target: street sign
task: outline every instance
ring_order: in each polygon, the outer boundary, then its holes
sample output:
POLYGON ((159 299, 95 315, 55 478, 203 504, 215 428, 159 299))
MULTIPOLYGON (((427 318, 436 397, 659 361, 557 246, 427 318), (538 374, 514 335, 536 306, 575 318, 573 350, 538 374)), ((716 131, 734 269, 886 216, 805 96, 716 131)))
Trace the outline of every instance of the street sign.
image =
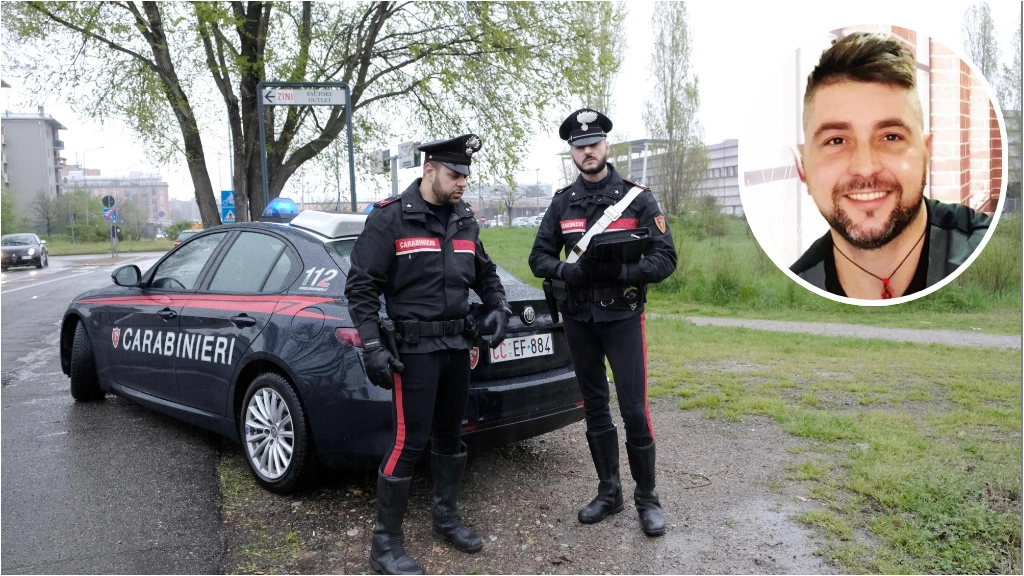
POLYGON ((401 168, 411 168, 420 166, 420 154, 418 149, 419 143, 417 142, 407 142, 398 145, 398 161, 401 168))
POLYGON ((162 219, 165 215, 165 212, 163 211, 159 211, 158 213, 158 217, 162 219))
POLYGON ((224 224, 236 222, 235 211, 235 198, 233 190, 221 190, 221 219, 224 224))
POLYGON ((390 162, 391 158, 389 149, 384 149, 376 152, 371 156, 372 168, 375 173, 386 174, 390 172, 390 162))
POLYGON ((115 199, 109 195, 105 195, 102 199, 103 206, 108 209, 113 207, 115 203, 115 199))
POLYGON ((345 105, 345 95, 342 90, 320 89, 290 89, 268 88, 263 91, 263 105, 292 106, 345 105))
POLYGON ((109 208, 104 208, 104 219, 113 222, 117 222, 117 212, 109 208))

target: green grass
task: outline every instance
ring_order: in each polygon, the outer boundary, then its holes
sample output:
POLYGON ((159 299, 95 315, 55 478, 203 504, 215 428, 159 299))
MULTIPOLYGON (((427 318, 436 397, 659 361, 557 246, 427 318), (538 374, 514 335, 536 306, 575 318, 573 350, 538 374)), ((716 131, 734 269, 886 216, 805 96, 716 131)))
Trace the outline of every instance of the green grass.
MULTIPOLYGON (((51 239, 47 239, 47 251, 52 256, 58 256, 92 254, 110 254, 111 246, 109 241, 97 242, 85 242, 71 243, 68 239, 56 236, 51 239)), ((138 241, 119 241, 118 252, 121 253, 159 251, 169 251, 173 246, 173 240, 142 240, 138 241)))
POLYGON ((275 565, 292 558, 301 544, 299 534, 294 531, 289 531, 282 536, 269 533, 266 528, 277 528, 276 524, 267 522, 265 518, 256 517, 246 513, 254 507, 253 503, 269 497, 257 484, 248 470, 241 454, 237 451, 223 453, 218 463, 218 474, 223 505, 222 512, 226 524, 246 533, 245 542, 237 551, 237 569, 239 573, 263 573, 263 571, 273 571, 275 565))
POLYGON ((809 494, 828 507, 797 518, 821 529, 827 540, 824 552, 845 571, 899 573, 1021 572, 1021 368, 1019 351, 910 344, 697 326, 677 320, 661 319, 648 323, 650 396, 677 397, 681 408, 701 410, 710 417, 739 420, 750 414, 767 414, 787 432, 809 440, 813 449, 801 452, 787 465, 789 477, 808 485, 809 494), (875 543, 870 545, 855 538, 855 530, 867 530, 875 543))
MULTIPOLYGON (((671 220, 679 261, 677 270, 670 278, 650 288, 647 310, 655 313, 813 322, 831 322, 902 328, 944 329, 1020 335, 1022 318, 1021 297, 1021 218, 1002 219, 993 237, 977 260, 958 278, 935 293, 901 305, 881 307, 863 307, 839 303, 820 297, 799 285, 780 271, 762 251, 742 220, 726 219, 723 236, 690 235, 693 226, 678 219, 671 220)), ((498 263, 520 278, 537 287, 541 281, 533 276, 527 261, 538 229, 501 227, 482 230, 481 237, 488 254, 498 263)))

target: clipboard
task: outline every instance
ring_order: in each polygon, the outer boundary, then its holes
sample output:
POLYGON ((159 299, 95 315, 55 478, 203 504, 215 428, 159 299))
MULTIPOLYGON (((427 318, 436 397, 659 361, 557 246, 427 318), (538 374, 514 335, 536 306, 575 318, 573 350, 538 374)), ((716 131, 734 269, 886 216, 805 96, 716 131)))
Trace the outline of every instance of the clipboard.
POLYGON ((587 257, 603 261, 626 263, 634 263, 639 262, 649 242, 650 231, 647 227, 621 230, 607 231, 594 236, 585 255, 587 257))

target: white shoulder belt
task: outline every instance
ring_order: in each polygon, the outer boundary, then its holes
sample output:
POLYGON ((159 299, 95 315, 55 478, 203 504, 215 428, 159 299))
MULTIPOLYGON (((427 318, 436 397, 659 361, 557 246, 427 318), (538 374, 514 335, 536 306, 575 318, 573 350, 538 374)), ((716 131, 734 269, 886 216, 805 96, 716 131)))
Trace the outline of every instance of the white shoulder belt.
POLYGON ((570 252, 566 260, 567 263, 573 263, 579 260, 583 255, 587 249, 592 238, 596 235, 604 232, 611 223, 618 219, 628 206, 644 189, 638 186, 634 186, 628 192, 619 202, 612 206, 608 207, 600 218, 584 235, 576 244, 570 252))

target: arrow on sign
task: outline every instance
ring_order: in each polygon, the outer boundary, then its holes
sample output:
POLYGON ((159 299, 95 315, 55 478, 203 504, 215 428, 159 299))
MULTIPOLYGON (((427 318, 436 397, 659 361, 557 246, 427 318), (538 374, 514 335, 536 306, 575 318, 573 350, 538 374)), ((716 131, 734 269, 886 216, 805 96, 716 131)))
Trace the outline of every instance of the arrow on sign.
POLYGON ((267 91, 264 93, 264 97, 266 101, 266 103, 270 104, 274 104, 274 102, 276 98, 276 93, 273 91, 267 91))

